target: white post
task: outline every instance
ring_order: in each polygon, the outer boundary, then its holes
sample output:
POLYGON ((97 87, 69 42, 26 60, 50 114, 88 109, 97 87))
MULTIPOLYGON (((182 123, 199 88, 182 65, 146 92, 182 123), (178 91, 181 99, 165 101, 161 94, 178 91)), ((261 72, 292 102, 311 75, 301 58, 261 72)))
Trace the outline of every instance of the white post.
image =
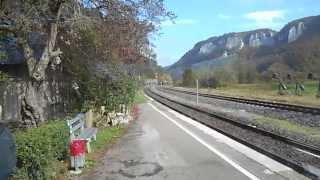
POLYGON ((198 102, 196 102, 198 106, 199 100, 199 84, 197 79, 196 82, 196 100, 198 102))

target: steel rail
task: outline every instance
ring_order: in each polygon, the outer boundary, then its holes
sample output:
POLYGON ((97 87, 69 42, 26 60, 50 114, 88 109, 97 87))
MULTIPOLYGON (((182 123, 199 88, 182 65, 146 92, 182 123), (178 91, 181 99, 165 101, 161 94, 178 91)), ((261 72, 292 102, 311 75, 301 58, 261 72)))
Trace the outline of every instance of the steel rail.
MULTIPOLYGON (((274 102, 253 99, 239 98, 227 96, 216 95, 204 93, 199 93, 199 96, 210 98, 235 102, 240 103, 253 105, 266 107, 271 108, 280 109, 289 111, 307 113, 315 115, 320 115, 320 108, 305 106, 290 104, 274 102)), ((196 95, 196 93, 191 91, 187 91, 170 88, 163 88, 166 90, 173 91, 186 94, 192 95, 196 95)))
POLYGON ((195 117, 188 114, 178 109, 163 101, 164 100, 169 102, 183 107, 206 115, 223 121, 229 123, 233 125, 247 130, 252 131, 263 136, 270 137, 274 140, 279 141, 286 144, 291 146, 311 153, 320 156, 320 148, 316 146, 300 142, 296 140, 283 136, 255 127, 249 125, 235 120, 230 118, 225 117, 215 113, 204 110, 199 107, 188 105, 187 104, 175 101, 167 97, 165 97, 154 92, 149 89, 145 89, 146 94, 157 101, 185 115, 190 117, 195 120, 228 136, 258 151, 263 153, 272 158, 280 162, 289 166, 299 172, 312 178, 316 177, 319 178, 317 174, 315 174, 304 168, 278 155, 273 154, 261 148, 232 135, 220 129, 215 128, 212 124, 200 120, 195 117))

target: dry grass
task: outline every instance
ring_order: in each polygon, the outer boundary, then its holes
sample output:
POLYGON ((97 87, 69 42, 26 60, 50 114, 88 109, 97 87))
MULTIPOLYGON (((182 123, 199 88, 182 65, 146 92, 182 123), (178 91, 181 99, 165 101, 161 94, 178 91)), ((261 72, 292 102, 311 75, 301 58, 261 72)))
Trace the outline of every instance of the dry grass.
POLYGON ((295 84, 288 85, 289 93, 288 95, 284 95, 282 96, 278 95, 277 87, 277 83, 265 84, 242 84, 230 85, 216 89, 201 89, 201 92, 216 94, 229 96, 242 97, 265 100, 290 103, 295 104, 320 107, 320 98, 316 98, 317 90, 318 86, 317 82, 311 81, 305 83, 305 91, 302 96, 298 96, 294 95, 295 84))
POLYGON ((272 118, 264 117, 257 117, 259 118, 255 118, 254 121, 255 122, 262 125, 272 125, 270 126, 275 127, 278 129, 283 129, 289 132, 293 133, 302 134, 306 136, 316 140, 320 142, 320 130, 319 128, 303 126, 299 124, 285 120, 276 119, 272 118))

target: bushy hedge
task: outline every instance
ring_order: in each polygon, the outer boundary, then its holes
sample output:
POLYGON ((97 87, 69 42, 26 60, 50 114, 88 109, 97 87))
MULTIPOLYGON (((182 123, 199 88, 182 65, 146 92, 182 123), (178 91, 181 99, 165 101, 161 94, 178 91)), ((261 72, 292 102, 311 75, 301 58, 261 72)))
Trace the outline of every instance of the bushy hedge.
POLYGON ((67 159, 68 155, 68 144, 69 136, 67 127, 65 121, 56 121, 43 125, 38 128, 29 129, 25 131, 16 132, 15 136, 17 151, 17 168, 14 177, 16 179, 49 179, 53 175, 54 163, 59 160, 63 160, 67 159))
POLYGON ((119 105, 123 104, 125 105, 129 105, 133 103, 137 89, 136 83, 133 78, 126 77, 122 77, 124 78, 118 80, 110 81, 105 80, 96 78, 89 81, 81 84, 81 93, 83 96, 83 107, 82 111, 86 111, 93 108, 100 108, 101 106, 105 106, 107 111, 118 111, 119 105))

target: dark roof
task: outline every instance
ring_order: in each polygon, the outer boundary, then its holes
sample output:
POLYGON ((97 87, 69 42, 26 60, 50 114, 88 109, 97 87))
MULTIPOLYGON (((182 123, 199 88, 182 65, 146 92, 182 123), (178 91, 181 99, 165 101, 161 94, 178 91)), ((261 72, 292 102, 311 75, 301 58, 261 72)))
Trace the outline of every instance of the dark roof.
POLYGON ((21 64, 23 61, 23 56, 20 50, 17 48, 15 38, 5 37, 1 39, 0 40, 0 55, 1 53, 0 60, 0 65, 17 64, 21 64))
MULTIPOLYGON (((18 64, 22 64, 24 61, 23 53, 21 48, 17 47, 16 40, 14 37, 6 36, 2 37, 0 37, 0 65, 18 64)), ((42 55, 43 45, 44 47, 43 42, 44 42, 39 34, 40 33, 30 33, 28 38, 28 42, 34 51, 36 58, 36 59, 40 59, 41 53, 42 55)))

